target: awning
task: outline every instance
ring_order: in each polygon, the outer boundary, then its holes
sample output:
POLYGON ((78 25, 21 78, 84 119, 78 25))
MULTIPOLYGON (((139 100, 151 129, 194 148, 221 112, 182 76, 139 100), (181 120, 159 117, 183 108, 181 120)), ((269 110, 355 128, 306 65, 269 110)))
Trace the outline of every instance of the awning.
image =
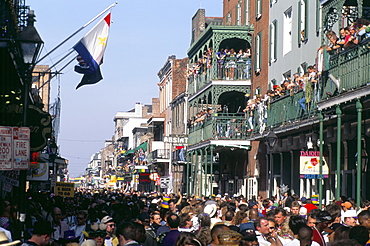
POLYGON ((125 156, 129 154, 133 154, 134 153, 141 148, 145 151, 147 150, 147 146, 148 142, 147 141, 141 144, 137 147, 133 149, 129 150, 124 153, 125 156))

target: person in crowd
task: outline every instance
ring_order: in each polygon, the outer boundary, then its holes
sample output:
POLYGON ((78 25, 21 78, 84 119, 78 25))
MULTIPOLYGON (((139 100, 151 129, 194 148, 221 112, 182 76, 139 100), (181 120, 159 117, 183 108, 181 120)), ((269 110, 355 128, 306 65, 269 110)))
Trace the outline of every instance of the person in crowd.
POLYGON ((331 223, 333 222, 333 218, 330 216, 329 212, 325 211, 320 211, 316 216, 316 221, 315 226, 311 229, 313 229, 313 240, 319 244, 321 246, 326 246, 326 244, 322 233, 323 233, 324 230, 328 228, 331 223))
POLYGON ((311 210, 316 209, 318 209, 318 207, 312 203, 312 202, 311 198, 307 198, 306 201, 306 205, 303 206, 307 209, 307 214, 311 212, 311 210))
POLYGON ((219 245, 222 246, 231 245, 229 246, 236 245, 240 245, 240 244, 242 240, 242 235, 239 233, 233 230, 226 230, 228 231, 224 231, 220 234, 218 236, 219 245))
POLYGON ((156 238, 156 233, 150 225, 150 218, 149 214, 145 212, 141 212, 137 217, 137 221, 136 222, 142 225, 143 225, 144 231, 144 235, 145 239, 144 242, 138 241, 139 242, 143 245, 141 246, 155 246, 157 245, 156 238))
MULTIPOLYGON (((368 210, 365 210, 361 211, 358 215, 358 219, 359 225, 364 226, 368 231, 370 235, 370 211, 368 210)), ((370 244, 370 240, 366 243, 370 244)))
POLYGON ((203 245, 200 241, 193 233, 187 232, 181 232, 181 233, 177 239, 175 245, 176 246, 203 246, 203 245))
POLYGON ((193 224, 191 219, 191 215, 190 215, 187 213, 183 213, 179 215, 180 221, 178 231, 183 232, 193 232, 192 229, 193 224))
POLYGON ((242 222, 239 227, 240 231, 251 229, 251 230, 255 230, 254 223, 254 222, 259 216, 258 209, 254 208, 253 208, 248 211, 248 216, 249 220, 245 221, 242 222))
POLYGON ((161 223, 162 219, 159 212, 157 211, 155 212, 153 212, 150 216, 150 226, 153 230, 156 234, 158 229, 161 225, 161 223))
POLYGON ((81 245, 85 238, 83 232, 86 232, 90 230, 87 226, 87 214, 85 210, 81 210, 77 212, 77 225, 71 227, 71 230, 74 230, 76 237, 78 237, 80 238, 79 243, 81 245))
POLYGON ((355 210, 347 210, 347 211, 343 213, 343 219, 344 217, 343 224, 343 225, 352 227, 356 225, 357 223, 357 214, 355 210))
POLYGON ((55 230, 48 221, 37 221, 34 226, 33 233, 33 234, 30 239, 22 244, 22 246, 44 246, 49 245, 52 235, 55 230))
POLYGON ((271 245, 274 246, 279 245, 277 246, 282 246, 282 243, 279 238, 276 232, 276 230, 275 221, 271 219, 267 219, 262 217, 259 217, 254 221, 254 225, 256 229, 256 233, 259 244, 263 246, 267 246, 271 245))
POLYGON ((136 231, 135 227, 132 223, 126 222, 118 226, 116 233, 116 237, 118 238, 119 244, 120 246, 124 246, 128 245, 133 246, 140 246, 140 244, 135 240, 136 236, 136 231))
POLYGON ((278 231, 279 230, 280 230, 283 224, 287 218, 287 213, 285 209, 281 208, 278 208, 274 210, 274 219, 276 223, 278 231))
POLYGON ((293 202, 292 203, 290 209, 290 214, 293 215, 299 215, 300 209, 301 206, 300 206, 299 202, 295 201, 293 202))
POLYGON ((180 222, 180 219, 178 215, 174 213, 173 213, 168 216, 167 221, 170 231, 167 233, 166 234, 162 241, 160 245, 167 246, 174 246, 179 235, 180 235, 180 231, 178 230, 180 222))
POLYGON ((325 210, 329 212, 331 216, 334 220, 333 219, 333 223, 340 223, 341 221, 341 207, 338 205, 334 204, 330 204, 326 206, 325 210))
POLYGON ((101 220, 101 224, 104 225, 105 229, 107 234, 105 238, 105 246, 117 246, 119 243, 118 239, 115 234, 116 224, 113 218, 107 215, 108 216, 104 216, 101 220))
POLYGON ((52 225, 55 230, 53 233, 52 237, 52 241, 58 241, 59 239, 59 238, 63 237, 64 233, 70 229, 66 222, 62 221, 63 216, 62 211, 59 207, 54 207, 52 211, 52 225))
POLYGON ((214 225, 211 231, 211 234, 212 240, 210 245, 212 246, 216 246, 220 244, 219 243, 218 236, 224 232, 225 231, 229 230, 231 229, 224 224, 221 223, 219 224, 214 225))
POLYGON ((369 240, 369 233, 365 226, 355 225, 357 226, 352 227, 349 232, 349 238, 352 239, 356 240, 360 245, 366 245, 369 240))
POLYGON ((334 238, 333 236, 334 242, 335 242, 345 239, 349 239, 349 232, 351 228, 349 227, 343 226, 343 225, 339 227, 336 228, 338 229, 335 229, 334 234, 334 238))

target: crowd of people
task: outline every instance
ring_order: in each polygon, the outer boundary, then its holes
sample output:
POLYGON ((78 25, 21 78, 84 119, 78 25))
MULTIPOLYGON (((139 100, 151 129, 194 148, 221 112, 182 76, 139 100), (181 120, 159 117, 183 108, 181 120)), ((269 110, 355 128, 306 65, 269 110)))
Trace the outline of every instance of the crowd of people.
POLYGON ((22 227, 14 216, 18 205, 7 200, 2 202, 0 222, 0 246, 16 245, 29 246, 118 246, 131 245, 154 246, 171 246, 262 245, 282 246, 307 245, 333 246, 342 245, 365 245, 369 244, 370 220, 370 202, 364 201, 361 207, 356 205, 353 199, 344 197, 321 208, 314 204, 317 200, 289 194, 287 189, 280 198, 276 196, 272 199, 264 199, 260 196, 248 200, 242 196, 217 195, 209 197, 185 196, 181 194, 164 194, 136 192, 123 192, 119 190, 108 190, 94 191, 85 189, 77 191, 73 198, 64 198, 45 192, 30 194, 27 200, 27 214, 25 226, 25 234, 21 235, 22 227))

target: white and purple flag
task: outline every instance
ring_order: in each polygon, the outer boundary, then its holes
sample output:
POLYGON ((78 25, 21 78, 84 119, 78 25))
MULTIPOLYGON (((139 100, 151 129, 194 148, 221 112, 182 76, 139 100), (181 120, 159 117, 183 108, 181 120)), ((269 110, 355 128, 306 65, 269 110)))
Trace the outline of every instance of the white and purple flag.
POLYGON ((84 85, 89 84, 94 84, 98 82, 102 79, 101 71, 100 70, 100 66, 103 62, 103 56, 106 48, 111 20, 111 13, 110 13, 103 19, 93 28, 73 47, 78 53, 77 59, 80 65, 75 66, 75 71, 84 75, 81 81, 77 86, 76 89, 84 85))

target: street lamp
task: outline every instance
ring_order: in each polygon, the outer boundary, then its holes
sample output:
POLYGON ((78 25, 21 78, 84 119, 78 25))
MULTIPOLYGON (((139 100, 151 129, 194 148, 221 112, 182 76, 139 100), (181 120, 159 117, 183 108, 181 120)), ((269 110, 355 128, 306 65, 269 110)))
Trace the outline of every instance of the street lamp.
MULTIPOLYGON (((27 121, 28 113, 29 93, 32 82, 32 73, 33 69, 36 64, 36 60, 39 54, 39 52, 43 44, 43 42, 36 29, 34 26, 35 18, 34 11, 30 10, 28 14, 27 22, 27 26, 23 30, 17 37, 17 41, 20 47, 20 52, 23 59, 22 70, 22 77, 24 89, 23 122, 23 126, 27 127, 28 123, 27 121)), ((27 170, 21 170, 20 173, 19 183, 20 193, 19 216, 19 220, 23 225, 21 238, 25 237, 24 236, 24 224, 26 216, 26 194, 25 196, 26 182, 27 170)))
POLYGON ((36 65, 36 60, 39 54, 39 52, 43 44, 43 42, 36 29, 34 26, 35 18, 34 12, 33 10, 29 10, 27 21, 27 26, 18 36, 17 40, 19 43, 21 47, 21 56, 22 54, 24 64, 30 66, 30 67, 25 68, 28 70, 34 68, 32 67, 36 65))
POLYGON ((269 148, 270 162, 269 161, 270 169, 270 175, 267 175, 267 178, 268 176, 270 180, 269 191, 269 196, 272 197, 272 190, 273 190, 271 186, 273 185, 273 160, 272 151, 276 143, 278 138, 276 134, 272 131, 270 131, 266 137, 267 143, 269 148))

